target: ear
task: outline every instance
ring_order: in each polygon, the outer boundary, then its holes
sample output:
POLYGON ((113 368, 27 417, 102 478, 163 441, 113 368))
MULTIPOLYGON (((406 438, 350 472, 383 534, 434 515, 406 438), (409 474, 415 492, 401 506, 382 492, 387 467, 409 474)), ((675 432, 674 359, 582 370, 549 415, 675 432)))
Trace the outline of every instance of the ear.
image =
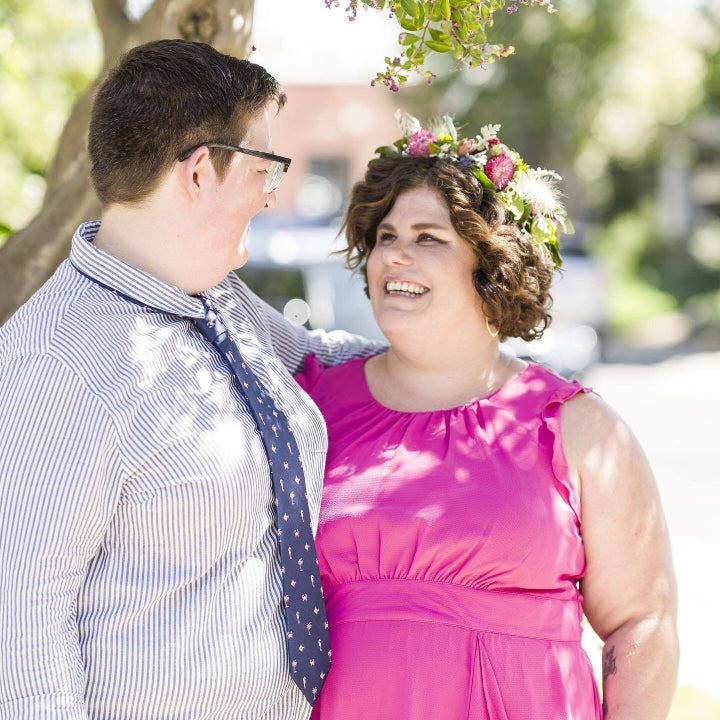
POLYGON ((205 146, 199 146, 186 160, 176 163, 174 172, 179 190, 191 201, 195 201, 200 198, 202 191, 212 183, 216 182, 216 175, 214 167, 210 159, 210 150, 205 146))

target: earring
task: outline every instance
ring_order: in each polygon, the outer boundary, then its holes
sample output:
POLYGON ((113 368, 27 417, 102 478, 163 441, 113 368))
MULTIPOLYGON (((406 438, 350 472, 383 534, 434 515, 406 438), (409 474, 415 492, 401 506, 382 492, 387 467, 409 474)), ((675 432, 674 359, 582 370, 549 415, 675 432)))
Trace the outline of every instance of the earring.
POLYGON ((494 332, 491 328, 489 321, 487 317, 486 318, 486 327, 488 332, 493 338, 498 336, 499 334, 499 329, 495 328, 494 332))

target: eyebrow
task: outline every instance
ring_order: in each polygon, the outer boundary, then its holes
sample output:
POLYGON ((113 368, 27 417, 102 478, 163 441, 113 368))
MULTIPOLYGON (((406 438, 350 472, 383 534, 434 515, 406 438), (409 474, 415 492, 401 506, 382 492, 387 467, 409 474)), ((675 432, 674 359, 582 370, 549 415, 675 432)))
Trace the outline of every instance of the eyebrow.
MULTIPOLYGON (((443 230, 448 230, 449 225, 432 222, 428 222, 424 223, 416 223, 411 226, 411 230, 426 230, 430 229, 443 230)), ((394 230, 395 228, 390 222, 382 221, 377 227, 378 230, 383 229, 390 229, 394 230)))

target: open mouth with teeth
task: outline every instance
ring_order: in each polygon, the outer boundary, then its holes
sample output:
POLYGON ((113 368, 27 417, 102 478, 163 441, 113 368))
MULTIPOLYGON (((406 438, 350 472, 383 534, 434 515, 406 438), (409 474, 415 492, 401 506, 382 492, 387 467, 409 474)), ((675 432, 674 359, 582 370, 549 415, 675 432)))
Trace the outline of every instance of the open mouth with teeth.
POLYGON ((388 295, 408 297, 419 297, 429 292, 429 288, 411 282, 399 281, 390 281, 385 284, 385 294, 388 295))

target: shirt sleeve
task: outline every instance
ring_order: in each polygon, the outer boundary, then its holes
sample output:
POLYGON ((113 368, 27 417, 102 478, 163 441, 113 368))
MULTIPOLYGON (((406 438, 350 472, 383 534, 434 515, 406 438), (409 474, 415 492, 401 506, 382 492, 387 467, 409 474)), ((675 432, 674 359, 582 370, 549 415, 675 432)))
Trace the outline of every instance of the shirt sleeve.
POLYGON ((89 564, 101 543, 119 495, 117 444, 113 427, 103 406, 68 367, 52 357, 43 355, 11 359, 0 366, 0 573, 0 668, 0 719, 50 718, 60 720, 85 720, 87 716, 84 700, 85 676, 78 638, 77 601, 89 564))
POLYGON ((291 323, 280 313, 253 293, 242 283, 243 290, 251 304, 259 314, 261 324, 268 331, 274 351, 291 374, 295 374, 302 368, 305 357, 310 353, 314 353, 318 361, 325 365, 336 365, 356 357, 364 357, 382 352, 387 349, 387 342, 373 340, 341 330, 326 331, 322 330, 309 330, 303 326, 298 326, 291 323))

